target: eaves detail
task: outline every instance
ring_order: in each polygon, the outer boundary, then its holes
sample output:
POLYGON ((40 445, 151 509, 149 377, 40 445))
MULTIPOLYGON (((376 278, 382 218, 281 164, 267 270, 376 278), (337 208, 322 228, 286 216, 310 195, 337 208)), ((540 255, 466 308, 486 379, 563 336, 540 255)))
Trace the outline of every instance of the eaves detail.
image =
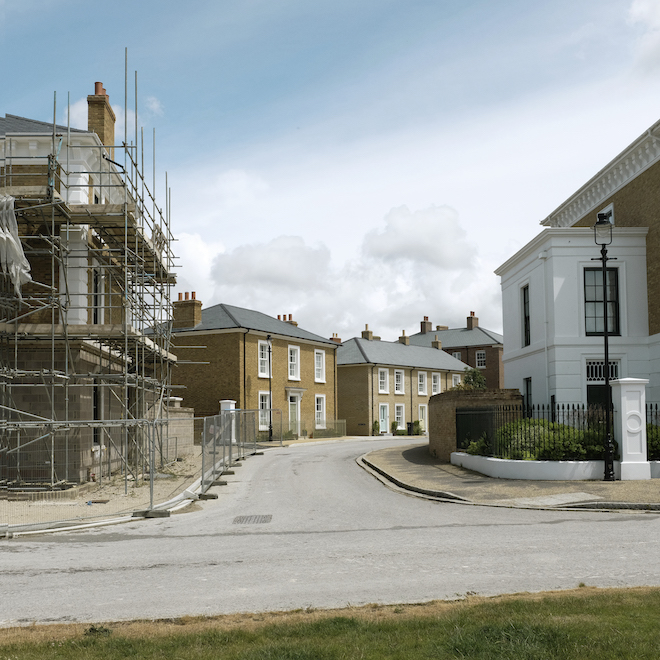
POLYGON ((650 130, 596 175, 570 198, 539 224, 546 226, 555 227, 571 227, 584 216, 595 209, 615 193, 647 169, 660 160, 660 140, 650 130))

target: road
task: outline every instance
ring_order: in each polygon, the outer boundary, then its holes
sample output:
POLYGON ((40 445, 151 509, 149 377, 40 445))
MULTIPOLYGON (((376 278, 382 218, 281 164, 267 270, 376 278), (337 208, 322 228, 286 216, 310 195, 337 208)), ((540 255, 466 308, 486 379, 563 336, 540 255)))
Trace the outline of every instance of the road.
POLYGON ((660 585, 660 515, 647 513, 555 512, 483 507, 430 501, 392 491, 356 465, 355 458, 371 449, 404 444, 405 438, 302 445, 273 449, 245 461, 226 486, 217 487, 220 499, 194 505, 198 510, 164 519, 138 520, 124 525, 35 537, 21 537, 0 542, 0 625, 74 621, 91 622, 237 612, 340 607, 350 604, 413 602, 452 598, 473 591, 483 595, 571 588, 581 583, 604 586, 660 585))

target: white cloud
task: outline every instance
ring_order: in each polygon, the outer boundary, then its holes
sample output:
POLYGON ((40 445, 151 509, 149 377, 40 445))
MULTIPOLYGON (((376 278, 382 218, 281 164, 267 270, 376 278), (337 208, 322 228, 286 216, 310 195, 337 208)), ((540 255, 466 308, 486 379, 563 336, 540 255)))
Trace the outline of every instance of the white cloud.
POLYGON ((220 286, 258 288, 272 292, 283 287, 293 294, 299 290, 323 287, 330 260, 330 252, 326 246, 308 247, 300 236, 280 236, 265 244, 239 246, 231 252, 217 255, 213 261, 212 274, 215 282, 220 286))
POLYGON ((161 116, 164 114, 164 110, 163 106, 161 102, 158 98, 151 96, 147 97, 145 102, 147 109, 152 115, 161 116))
POLYGON ((409 260, 417 263, 422 262, 432 265, 442 270, 447 270, 469 266, 475 252, 475 247, 468 242, 466 232, 460 225, 457 212, 446 206, 441 207, 433 206, 413 213, 405 205, 390 211, 385 218, 385 230, 373 230, 364 237, 363 249, 366 256, 389 261, 409 260))
POLYGON ((212 298, 213 288, 211 281, 211 271, 214 258, 220 253, 224 252, 225 248, 222 242, 210 240, 198 234, 182 232, 177 234, 177 241, 173 247, 177 258, 176 265, 184 267, 176 269, 178 291, 196 291, 198 299, 207 301, 212 298))
MULTIPOLYGON (((223 302, 258 310, 274 316, 280 313, 292 314, 303 328, 324 336, 337 332, 345 339, 358 334, 366 322, 385 340, 395 340, 404 328, 409 333, 416 332, 423 316, 430 315, 439 323, 462 327, 470 310, 481 310, 482 322, 488 319, 490 328, 496 330, 501 326, 499 290, 494 276, 485 283, 474 273, 485 266, 478 262, 477 250, 467 242, 457 213, 448 207, 433 207, 412 212, 405 207, 397 207, 388 213, 379 229, 367 233, 359 242, 358 257, 336 265, 331 258, 331 251, 323 244, 309 246, 301 236, 279 236, 266 243, 245 244, 215 256, 210 270, 215 288, 211 298, 198 296, 206 306, 223 302)), ((184 261, 184 273, 188 272, 188 258, 196 258, 192 252, 184 261)))
POLYGON ((629 10, 629 21, 635 25, 640 25, 643 30, 637 45, 637 62, 640 69, 645 72, 655 71, 660 65, 660 3, 656 0, 633 0, 629 10))

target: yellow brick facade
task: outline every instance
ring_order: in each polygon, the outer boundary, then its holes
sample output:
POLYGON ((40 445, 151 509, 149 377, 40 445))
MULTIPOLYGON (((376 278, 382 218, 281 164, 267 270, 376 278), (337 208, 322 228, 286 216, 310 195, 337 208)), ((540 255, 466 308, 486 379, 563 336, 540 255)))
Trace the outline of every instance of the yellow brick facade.
MULTIPOLYGON (((196 417, 212 416, 219 412, 221 399, 235 400, 237 409, 258 410, 260 406, 260 394, 268 393, 271 381, 267 376, 259 374, 259 343, 267 341, 267 333, 234 329, 229 330, 175 332, 174 342, 179 363, 173 374, 173 384, 186 386, 176 393, 184 398, 185 405, 194 407, 196 417), (204 346, 204 348, 184 348, 187 346, 204 346), (185 364, 186 360, 199 364, 185 364)), ((337 418, 336 377, 336 345, 277 335, 272 334, 272 409, 282 411, 283 433, 289 431, 289 397, 293 395, 298 399, 300 423, 294 434, 313 436, 316 429, 316 397, 324 397, 325 421, 334 422, 337 418), (298 349, 300 379, 289 378, 289 347, 298 349), (325 371, 324 383, 315 379, 316 351, 323 352, 325 371)))
POLYGON ((380 404, 388 405, 389 419, 388 428, 378 428, 381 433, 391 431, 391 424, 395 421, 396 405, 403 405, 403 425, 398 428, 407 429, 407 423, 422 422, 419 406, 426 406, 426 426, 428 426, 428 403, 432 393, 432 377, 434 373, 439 375, 441 392, 453 387, 453 372, 384 365, 359 364, 357 365, 341 365, 338 370, 338 386, 339 398, 338 413, 340 418, 346 420, 346 435, 372 435, 374 431, 374 421, 379 420, 380 404), (403 373, 403 393, 395 393, 395 374, 398 370, 403 373), (381 392, 379 385, 379 373, 381 369, 387 371, 387 393, 381 392), (426 374, 426 394, 419 394, 418 380, 420 370, 426 374))

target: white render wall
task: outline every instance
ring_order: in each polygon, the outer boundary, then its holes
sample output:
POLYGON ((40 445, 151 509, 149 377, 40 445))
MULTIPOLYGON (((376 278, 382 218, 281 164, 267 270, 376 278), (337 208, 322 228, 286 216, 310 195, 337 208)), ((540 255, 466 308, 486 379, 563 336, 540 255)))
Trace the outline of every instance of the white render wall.
MULTIPOLYGON (((505 387, 523 390, 523 379, 532 377, 532 404, 549 403, 553 394, 558 402, 587 403, 586 361, 603 359, 603 337, 589 337, 585 333, 583 272, 585 268, 600 267, 600 249, 595 245, 592 228, 547 228, 496 271, 502 282, 504 333, 503 363, 505 387), (531 333, 531 346, 522 347, 522 287, 529 285, 531 333)), ((654 342, 655 378, 650 371, 647 304, 645 228, 615 228, 608 256, 617 260, 608 262, 608 267, 617 267, 619 272, 620 336, 610 336, 610 361, 619 360, 619 377, 651 378, 651 386, 660 391, 660 337, 654 342)), ((649 400, 659 400, 650 395, 649 400)))

